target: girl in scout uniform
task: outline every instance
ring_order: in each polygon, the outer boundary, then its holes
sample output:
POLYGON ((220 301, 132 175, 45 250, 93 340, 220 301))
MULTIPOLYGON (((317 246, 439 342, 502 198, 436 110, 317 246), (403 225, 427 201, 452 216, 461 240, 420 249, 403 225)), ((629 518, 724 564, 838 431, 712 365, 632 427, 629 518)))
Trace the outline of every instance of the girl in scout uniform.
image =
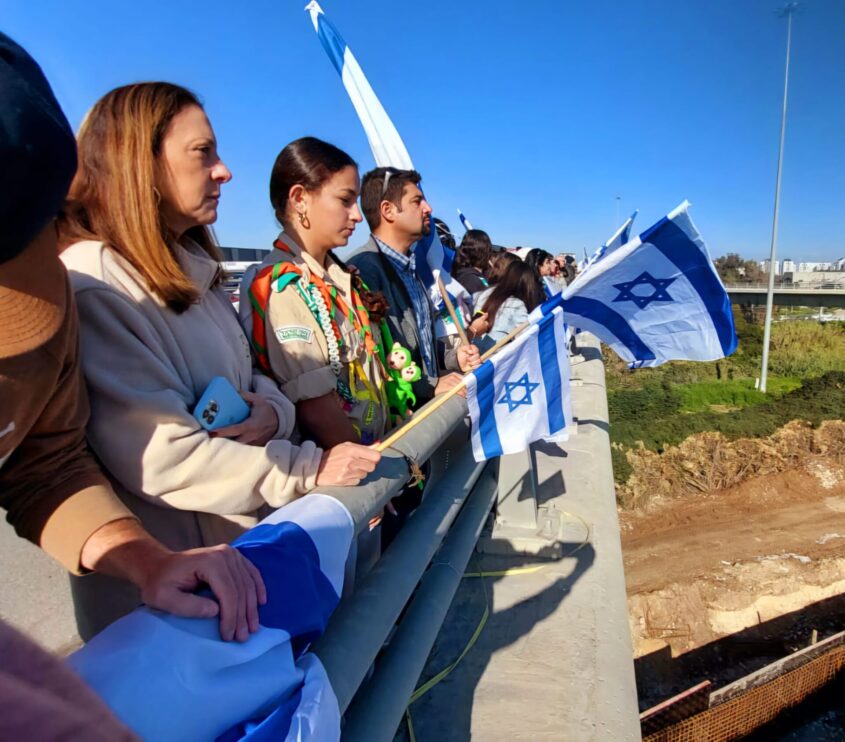
POLYGON ((270 198, 283 230, 266 260, 245 275, 241 301, 242 315, 253 342, 261 368, 275 378, 284 394, 296 405, 297 421, 319 445, 330 446, 346 441, 370 444, 382 437, 389 420, 385 381, 388 377, 382 337, 377 324, 386 309, 382 295, 368 292, 357 275, 350 273, 331 251, 346 244, 362 217, 357 204, 360 184, 357 166, 349 155, 328 143, 308 136, 288 144, 277 157, 271 176, 270 198))

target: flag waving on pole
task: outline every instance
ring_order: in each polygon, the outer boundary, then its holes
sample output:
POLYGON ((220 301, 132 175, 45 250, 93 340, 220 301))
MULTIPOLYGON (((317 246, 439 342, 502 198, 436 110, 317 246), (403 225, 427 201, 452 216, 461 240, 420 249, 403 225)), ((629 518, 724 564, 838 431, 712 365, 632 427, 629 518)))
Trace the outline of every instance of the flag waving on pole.
POLYGON ((401 169, 409 170, 414 169, 410 156, 394 125, 375 94, 353 54, 337 30, 328 20, 317 1, 313 0, 304 8, 310 12, 312 22, 321 44, 339 74, 364 129, 378 167, 392 166, 401 169))
POLYGON ((685 201, 667 216, 634 239, 605 256, 588 270, 577 277, 561 294, 535 310, 534 317, 539 317, 562 305, 570 325, 593 333, 633 367, 651 367, 672 360, 711 361, 727 356, 735 351, 737 343, 730 300, 704 243, 687 212, 690 203, 685 201))
MULTIPOLYGON (((337 30, 331 23, 316 0, 312 0, 305 8, 310 14, 312 23, 323 48, 339 74, 368 139, 377 166, 410 170, 415 169, 410 156, 396 128, 377 97, 353 54, 337 30)), ((468 298, 468 294, 461 284, 451 277, 450 269, 453 256, 443 247, 432 225, 431 233, 423 237, 414 248, 418 274, 428 290, 435 307, 441 308, 443 304, 437 285, 436 277, 440 276, 453 300, 468 298)))
POLYGON ((631 228, 639 210, 635 210, 633 213, 614 234, 614 235, 597 249, 594 254, 585 260, 580 267, 581 272, 585 271, 601 259, 627 243, 630 239, 631 228))
POLYGON ((471 439, 474 457, 478 461, 525 450, 532 442, 542 439, 556 441, 567 440, 566 428, 572 422, 568 355, 566 347, 566 330, 562 310, 558 307, 536 322, 509 345, 500 350, 471 374, 467 382, 467 400, 472 428, 471 439))
POLYGON ((474 229, 472 225, 460 209, 457 209, 457 212, 463 227, 467 231, 474 229))

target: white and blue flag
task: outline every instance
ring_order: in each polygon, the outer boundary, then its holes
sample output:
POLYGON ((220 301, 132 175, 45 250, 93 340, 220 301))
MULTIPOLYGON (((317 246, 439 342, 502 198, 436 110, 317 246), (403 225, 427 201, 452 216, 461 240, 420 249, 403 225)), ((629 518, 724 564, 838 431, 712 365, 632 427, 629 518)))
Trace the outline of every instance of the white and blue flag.
MULTIPOLYGON (((410 170, 415 169, 410 156, 396 128, 377 97, 352 52, 317 2, 313 0, 304 8, 310 12, 311 20, 320 42, 341 79, 366 134, 377 166, 410 170)), ((417 271, 429 292, 435 307, 440 308, 444 305, 435 279, 439 275, 455 304, 461 298, 469 300, 469 295, 460 283, 451 278, 450 268, 455 254, 443 247, 432 224, 431 233, 418 242, 415 247, 417 271)))
POLYGON ((534 310, 533 317, 540 317, 562 304, 570 325, 593 333, 633 367, 652 367, 671 360, 712 361, 729 355, 735 351, 737 343, 730 300, 704 243, 687 213, 689 203, 685 201, 667 216, 634 239, 605 256, 569 285, 562 293, 534 310))
POLYGON ((466 387, 472 430, 471 436, 474 458, 479 461, 526 450, 531 443, 538 440, 562 441, 567 439, 567 427, 572 420, 568 354, 566 348, 566 329, 561 308, 555 308, 529 327, 511 343, 495 354, 469 376, 466 387))
POLYGON ((401 169, 409 170, 414 169, 410 156, 394 125, 373 90, 352 52, 336 29, 326 17, 322 9, 316 0, 312 0, 304 9, 310 12, 312 23, 322 46, 336 70, 341 75, 342 81, 366 134, 378 168, 391 166, 401 169))
POLYGON ((182 618, 143 607, 114 623, 68 659, 71 666, 105 701, 119 718, 142 739, 164 742, 190 740, 320 742, 340 739, 340 714, 337 700, 320 660, 307 649, 323 633, 342 592, 346 564, 354 536, 354 522, 343 504, 325 495, 310 494, 276 511, 232 544, 260 570, 268 592, 267 604, 259 607, 260 629, 245 643, 221 641, 217 619, 182 618))
POLYGON ((458 216, 465 230, 468 231, 473 229, 472 225, 460 209, 457 209, 458 216))
POLYGON ((592 256, 586 258, 579 268, 580 272, 584 272, 597 262, 620 247, 628 243, 630 236, 633 223, 638 213, 636 209, 633 213, 610 238, 597 249, 592 256))

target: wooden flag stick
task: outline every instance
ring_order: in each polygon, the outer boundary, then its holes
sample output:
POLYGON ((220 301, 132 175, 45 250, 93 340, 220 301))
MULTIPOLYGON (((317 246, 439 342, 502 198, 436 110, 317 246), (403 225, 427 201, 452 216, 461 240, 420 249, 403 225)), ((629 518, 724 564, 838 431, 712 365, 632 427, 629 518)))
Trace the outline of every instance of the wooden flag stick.
MULTIPOLYGON (((462 378, 460 382, 443 394, 437 396, 427 405, 402 426, 393 432, 383 441, 376 444, 375 449, 380 452, 385 451, 414 427, 425 419, 460 391, 466 387, 467 380, 472 372, 468 372, 462 378)), ((486 360, 502 347, 531 325, 529 321, 516 328, 500 340, 481 357, 482 361, 486 360)))
POLYGON ((481 363, 487 360, 503 346, 515 338, 531 325, 531 322, 526 322, 519 325, 511 331, 488 350, 480 357, 481 363))
POLYGON ((458 333, 461 340, 461 344, 465 346, 469 344, 469 341, 463 328, 459 321, 455 310, 441 277, 438 274, 437 279, 438 287, 450 316, 456 327, 458 333))
POLYGON ((460 391, 465 388, 469 374, 465 374, 459 383, 441 395, 436 396, 432 401, 421 410, 413 415, 409 421, 389 435, 386 439, 375 446, 375 450, 382 452, 386 450, 413 428, 420 423, 460 391))

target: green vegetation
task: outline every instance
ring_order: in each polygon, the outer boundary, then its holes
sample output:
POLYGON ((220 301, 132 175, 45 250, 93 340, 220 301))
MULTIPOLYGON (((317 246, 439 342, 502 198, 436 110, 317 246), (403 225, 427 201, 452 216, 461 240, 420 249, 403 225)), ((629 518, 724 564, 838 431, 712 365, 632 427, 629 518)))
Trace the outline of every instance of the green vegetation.
POLYGON ((657 368, 631 371, 610 351, 606 352, 608 393, 614 473, 617 482, 625 482, 632 472, 624 450, 641 445, 658 453, 696 433, 718 430, 729 439, 768 436, 793 419, 807 420, 816 425, 825 419, 845 419, 845 323, 784 322, 773 325, 767 395, 754 389, 755 379, 759 374, 762 349, 762 328, 735 315, 740 344, 737 352, 729 358, 710 363, 669 363, 657 368))

